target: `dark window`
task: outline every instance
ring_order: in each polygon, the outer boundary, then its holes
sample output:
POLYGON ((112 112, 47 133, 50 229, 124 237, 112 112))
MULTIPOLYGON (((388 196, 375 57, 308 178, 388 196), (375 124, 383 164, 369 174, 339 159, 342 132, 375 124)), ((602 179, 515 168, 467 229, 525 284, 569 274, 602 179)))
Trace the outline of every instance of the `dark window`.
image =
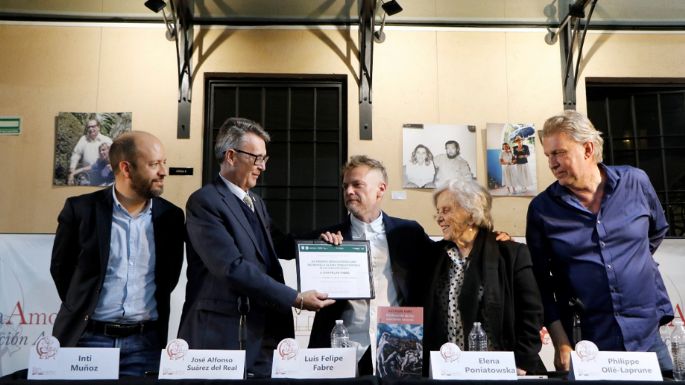
POLYGON ((602 131, 605 142, 604 149, 604 161, 608 164, 627 164, 643 169, 649 176, 665 210, 670 227, 668 236, 685 237, 685 155, 685 79, 661 84, 656 83, 616 81, 607 80, 587 81, 587 93, 588 115, 598 130, 602 131))
POLYGON ((219 166, 213 154, 214 139, 222 123, 229 117, 245 117, 260 123, 270 133, 271 141, 266 147, 270 157, 266 170, 253 190, 263 198, 276 225, 284 231, 295 233, 308 232, 320 227, 341 222, 345 213, 340 190, 340 170, 347 158, 346 95, 346 81, 344 77, 313 77, 300 78, 244 77, 212 74, 206 77, 206 102, 204 140, 203 184, 209 183, 215 179, 219 171, 219 166))

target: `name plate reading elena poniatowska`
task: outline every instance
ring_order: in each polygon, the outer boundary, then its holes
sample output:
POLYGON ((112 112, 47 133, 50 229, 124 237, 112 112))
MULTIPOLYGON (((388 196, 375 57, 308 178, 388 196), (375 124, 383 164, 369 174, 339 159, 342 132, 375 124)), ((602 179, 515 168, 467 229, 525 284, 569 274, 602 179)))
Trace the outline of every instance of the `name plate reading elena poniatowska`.
POLYGON ((432 379, 443 380, 517 380, 517 374, 513 352, 461 351, 458 346, 452 343, 447 343, 442 345, 440 351, 430 351, 430 374, 432 379))
POLYGON ((318 379, 323 378, 352 378, 356 376, 356 370, 357 366, 356 357, 356 352, 354 348, 339 348, 299 349, 296 340, 290 338, 286 338, 280 342, 277 348, 274 352, 272 368, 272 378, 318 379))
POLYGON ((227 350, 190 350, 186 341, 182 339, 174 339, 168 343, 166 349, 161 352, 159 379, 243 379, 245 370, 245 351, 227 350))
POLYGON ((58 340, 50 335, 39 339, 29 354, 28 380, 76 379, 119 379, 119 348, 61 348, 58 340))
POLYGON ((322 241, 297 241, 297 265, 298 287, 299 291, 315 290, 329 294, 327 298, 338 299, 369 299, 374 298, 373 277, 370 256, 370 246, 369 241, 344 241, 341 245, 335 246, 322 241))
POLYGON ((628 381, 663 381, 656 353, 652 352, 627 352, 599 351, 597 347, 593 342, 584 340, 577 343, 575 347, 575 351, 571 352, 571 369, 569 373, 569 379, 576 380, 605 380, 628 381))

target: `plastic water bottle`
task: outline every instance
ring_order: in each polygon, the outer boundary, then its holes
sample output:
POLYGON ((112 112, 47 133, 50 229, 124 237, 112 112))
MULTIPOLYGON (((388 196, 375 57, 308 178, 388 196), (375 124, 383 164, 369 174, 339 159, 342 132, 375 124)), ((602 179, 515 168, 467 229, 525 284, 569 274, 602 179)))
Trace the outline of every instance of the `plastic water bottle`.
POLYGON ((474 322, 473 326, 469 334, 468 339, 468 351, 487 351, 487 335, 482 327, 480 322, 474 322))
POLYGON ((660 326, 659 330, 659 334, 662 341, 667 348, 669 356, 672 360, 671 347, 671 341, 670 339, 672 331, 671 327, 667 324, 665 325, 660 326))
POLYGON ((347 329, 344 325, 342 320, 336 320, 336 323, 331 332, 331 348, 346 348, 350 346, 350 342, 349 333, 347 329))
POLYGON ((674 379, 680 381, 685 380, 685 328, 682 320, 679 319, 674 321, 675 327, 670 339, 671 341, 671 350, 673 361, 673 375, 674 379))

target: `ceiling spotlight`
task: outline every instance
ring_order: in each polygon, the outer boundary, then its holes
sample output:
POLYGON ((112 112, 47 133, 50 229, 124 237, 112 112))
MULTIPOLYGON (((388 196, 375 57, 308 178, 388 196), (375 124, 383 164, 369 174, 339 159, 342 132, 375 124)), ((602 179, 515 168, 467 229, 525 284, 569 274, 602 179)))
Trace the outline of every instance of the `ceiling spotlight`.
POLYGON ((156 13, 157 13, 161 10, 166 6, 166 3, 162 0, 149 0, 145 2, 145 6, 149 9, 156 13))
POLYGON ((400 5, 396 0, 392 0, 387 2, 383 2, 382 7, 386 14, 390 16, 394 15, 402 11, 403 9, 400 5))
MULTIPOLYGON (((384 32, 384 28, 386 21, 386 16, 391 16, 400 12, 403 10, 396 0, 393 0, 385 2, 382 0, 380 2, 383 12, 380 29, 373 32, 373 37, 375 42, 379 43, 383 43, 387 37, 384 32)), ((375 15, 379 9, 377 7, 375 15)))
POLYGON ((162 14, 167 31, 166 32, 166 38, 171 41, 175 40, 176 36, 176 22, 175 18, 173 14, 171 15, 171 19, 167 16, 165 8, 167 4, 162 0, 148 0, 144 3, 147 8, 156 13, 162 12, 162 14))

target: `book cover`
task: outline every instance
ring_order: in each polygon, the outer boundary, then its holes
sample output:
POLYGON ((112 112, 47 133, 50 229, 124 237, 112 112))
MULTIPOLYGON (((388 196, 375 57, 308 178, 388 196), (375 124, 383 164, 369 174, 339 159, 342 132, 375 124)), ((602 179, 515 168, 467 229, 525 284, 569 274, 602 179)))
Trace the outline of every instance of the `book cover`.
POLYGON ((376 374, 380 377, 421 377, 423 361, 423 307, 378 307, 378 314, 377 325, 376 374))

